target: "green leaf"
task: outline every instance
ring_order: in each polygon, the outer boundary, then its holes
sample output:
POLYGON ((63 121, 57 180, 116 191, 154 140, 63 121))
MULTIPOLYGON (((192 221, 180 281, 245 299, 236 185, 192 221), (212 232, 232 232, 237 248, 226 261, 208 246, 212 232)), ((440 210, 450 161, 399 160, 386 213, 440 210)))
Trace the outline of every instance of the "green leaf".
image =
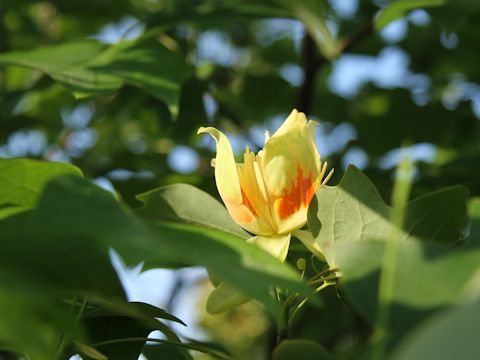
POLYGON ((160 220, 194 224, 213 229, 217 229, 246 239, 252 236, 233 221, 225 207, 215 199, 207 193, 191 185, 185 184, 174 184, 149 191, 143 194, 137 195, 137 199, 143 202, 145 205, 136 211, 137 214, 146 218, 154 220, 160 220))
MULTIPOLYGON (((56 230, 59 225, 52 217, 52 209, 42 205, 49 180, 58 178, 65 174, 84 181, 79 170, 71 165, 56 163, 47 163, 23 159, 0 160, 1 201, 17 205, 16 209, 34 209, 15 214, 0 222, 0 280, 2 317, 0 329, 0 342, 8 345, 20 352, 27 352, 32 358, 45 359, 52 359, 58 346, 58 335, 62 331, 74 336, 78 331, 74 320, 76 315, 71 312, 64 300, 75 295, 89 296, 93 299, 100 297, 121 302, 125 300, 125 294, 116 273, 111 265, 107 247, 87 237, 72 237, 59 235, 56 230)), ((61 200, 54 211, 61 212, 64 207, 61 200)))
POLYGON ((29 292, 25 288, 23 293, 7 290, 3 286, 0 295, 1 320, 0 323, 0 345, 2 349, 8 349, 19 353, 27 353, 32 359, 47 360, 53 359, 57 349, 60 330, 72 336, 76 335, 80 335, 74 317, 68 311, 67 307, 64 303, 54 299, 45 292, 29 292))
POLYGON ((143 38, 133 41, 123 41, 115 45, 107 46, 94 41, 80 41, 26 51, 22 51, 0 54, 0 64, 24 66, 40 70, 48 75, 79 97, 98 95, 108 95, 117 91, 124 83, 136 86, 162 100, 176 113, 179 99, 181 84, 190 76, 191 72, 179 55, 167 49, 155 40, 147 38, 143 38))
MULTIPOLYGON (((384 239, 391 234, 392 225, 389 219, 391 208, 384 203, 376 188, 366 176, 356 168, 350 165, 338 186, 323 186, 317 191, 316 199, 310 207, 308 217, 309 226, 328 262, 332 266, 337 266, 336 249, 340 244, 376 239, 384 239)), ((409 202, 405 211, 405 218, 403 230, 403 239, 425 240, 446 244, 458 241, 466 216, 466 204, 468 193, 464 187, 455 186, 425 195, 409 202)))
POLYGON ((17 65, 37 69, 48 75, 74 93, 84 95, 107 95, 112 93, 119 89, 123 82, 117 77, 88 69, 88 62, 94 59, 107 49, 107 46, 92 40, 85 40, 70 43, 24 51, 19 51, 0 54, 0 63, 7 65, 17 65))
POLYGON ((291 340, 285 340, 280 343, 280 345, 275 348, 273 354, 273 360, 289 360, 293 359, 300 360, 327 360, 331 359, 331 358, 325 348, 319 344, 313 341, 304 339, 293 339, 291 340))
MULTIPOLYGON (((467 291, 475 273, 480 267, 480 250, 456 249, 446 249, 434 244, 410 240, 403 240, 398 243, 397 261, 395 270, 390 319, 390 340, 394 341, 410 330, 413 326, 439 308, 453 305, 469 294, 467 291)), ((346 291, 348 299, 361 314, 373 324, 377 310, 377 302, 379 271, 385 246, 385 241, 379 240, 366 240, 361 242, 345 243, 338 247, 337 260, 342 272, 341 287, 346 291)))
MULTIPOLYGON (((175 344, 181 344, 180 338, 164 324, 155 318, 160 317, 165 318, 166 313, 162 310, 150 305, 142 303, 130 303, 112 310, 111 306, 91 310, 82 317, 82 321, 88 330, 88 336, 91 342, 90 347, 98 349, 110 359, 127 360, 136 360, 141 353, 146 341, 140 339, 146 339, 151 332, 155 330, 159 330, 166 336, 167 340, 175 344)), ((170 315, 169 317, 173 320, 181 323, 181 321, 170 315)), ((181 352, 186 353, 186 350, 182 349, 181 352)))
POLYGON ((163 310, 150 304, 139 302, 129 302, 128 305, 124 304, 119 304, 117 305, 113 304, 108 307, 97 307, 89 310, 84 313, 83 317, 86 318, 100 317, 117 316, 120 314, 141 319, 159 318, 179 323, 185 326, 187 325, 183 321, 163 310))
POLYGON ((173 52, 154 40, 149 38, 142 38, 135 41, 124 41, 116 45, 110 47, 96 58, 87 64, 87 68, 96 73, 112 75, 116 76, 128 84, 136 86, 165 102, 174 113, 178 111, 177 107, 179 101, 181 85, 192 73, 190 68, 185 65, 183 58, 178 54, 173 52))
POLYGON ((34 206, 39 195, 48 181, 59 176, 68 174, 82 176, 81 170, 71 165, 63 163, 45 162, 27 159, 0 159, 0 218, 15 214, 20 211, 26 210, 34 206))
POLYGON ((445 0, 394 0, 381 11, 378 15, 375 20, 375 29, 378 31, 391 22, 399 18, 406 16, 409 11, 419 8, 424 8, 437 7, 445 4, 448 2, 445 0))
POLYGON ((430 319, 414 330, 399 346, 392 359, 397 360, 422 359, 436 359, 440 360, 461 359, 471 359, 480 357, 480 344, 478 338, 480 319, 480 299, 469 304, 445 311, 430 319))
POLYGON ((299 19, 305 26, 309 34, 315 42, 321 53, 326 59, 331 60, 335 58, 339 55, 339 49, 338 42, 328 28, 321 2, 313 0, 303 0, 291 1, 287 0, 280 3, 295 17, 299 19))
MULTIPOLYGON (((393 289, 390 320, 390 341, 394 341, 400 337, 420 320, 439 308, 454 304, 477 268, 480 259, 478 251, 467 251, 463 248, 449 248, 444 245, 458 241, 464 223, 467 193, 463 187, 453 187, 432 193, 409 202, 404 210, 405 216, 401 239, 399 240, 393 279, 393 289)), ((392 225, 389 220, 391 209, 382 200, 374 185, 356 168, 350 167, 338 186, 321 188, 317 193, 316 200, 309 211, 309 225, 313 232, 330 265, 339 268, 343 276, 340 283, 349 300, 360 313, 373 324, 377 313, 378 287, 379 275, 386 242, 392 233, 392 225)))
POLYGON ((193 360, 192 356, 187 353, 182 352, 182 350, 175 346, 168 344, 159 344, 157 345, 148 345, 144 347, 142 354, 149 360, 162 360, 166 359, 173 360, 193 360))
POLYGON ((79 342, 74 342, 75 345, 81 354, 82 354, 87 358, 98 360, 108 360, 108 358, 103 354, 97 350, 87 345, 83 344, 79 342))
POLYGON ((270 286, 282 286, 307 296, 313 295, 308 286, 300 281, 298 274, 288 264, 282 263, 258 247, 246 243, 244 239, 221 231, 192 225, 163 222, 146 223, 126 211, 119 205, 111 194, 80 178, 64 177, 56 179, 47 186, 37 208, 27 216, 13 216, 0 224, 0 231, 11 246, 6 253, 0 253, 0 268, 13 267, 0 273, 11 279, 7 274, 14 274, 17 283, 20 276, 16 273, 23 268, 29 269, 29 277, 40 287, 41 282, 77 289, 100 291, 104 296, 117 293, 117 282, 110 279, 111 274, 108 250, 111 246, 131 265, 145 262, 147 267, 153 264, 176 265, 201 265, 218 274, 245 294, 262 302, 272 316, 277 316, 277 304, 270 295, 270 286), (38 269, 31 265, 40 263, 38 259, 42 259, 38 269), (22 253, 27 248, 28 257, 22 253))
POLYGON ((152 223, 150 229, 154 235, 154 240, 149 243, 145 241, 139 242, 130 250, 118 251, 122 254, 132 253, 139 250, 147 261, 174 261, 188 265, 202 265, 249 297, 259 300, 264 305, 271 316, 277 317, 278 303, 271 297, 269 289, 273 286, 282 286, 308 297, 312 295, 311 291, 305 284, 300 281, 298 273, 287 264, 279 261, 259 247, 249 244, 242 239, 224 232, 186 224, 152 223))
POLYGON ((229 23, 233 21, 250 20, 262 19, 272 17, 276 18, 281 17, 288 17, 289 13, 275 4, 262 3, 258 4, 248 2, 248 3, 237 1, 206 3, 201 2, 197 4, 188 2, 188 6, 179 6, 175 11, 171 13, 164 11, 154 14, 147 23, 147 27, 153 33, 164 32, 166 28, 174 26, 179 23, 185 22, 189 22, 197 24, 215 25, 229 23))

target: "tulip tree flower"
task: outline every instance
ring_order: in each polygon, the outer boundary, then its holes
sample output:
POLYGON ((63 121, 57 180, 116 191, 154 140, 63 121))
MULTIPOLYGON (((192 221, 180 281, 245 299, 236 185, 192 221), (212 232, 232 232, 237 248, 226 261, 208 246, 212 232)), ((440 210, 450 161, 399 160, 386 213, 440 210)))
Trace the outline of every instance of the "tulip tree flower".
MULTIPOLYGON (((264 148, 256 154, 250 151, 248 146, 243 156, 244 163, 240 164, 235 162, 233 151, 228 138, 220 131, 212 127, 200 128, 197 134, 208 133, 215 139, 217 146, 216 158, 211 162, 215 169, 216 184, 220 195, 232 219, 243 228, 255 235, 247 241, 261 247, 283 262, 286 258, 292 234, 296 237, 315 255, 324 257, 310 232, 301 230, 307 220, 308 207, 317 189, 328 181, 333 171, 324 178, 327 168, 327 163, 322 164, 315 142, 314 134, 316 121, 308 121, 304 113, 294 110, 272 137, 266 131, 264 148)), ((241 296, 229 290, 224 292, 225 285, 221 285, 213 292, 211 298, 229 297, 231 303, 240 302, 241 296)), ((220 311, 225 310, 222 305, 220 311)))

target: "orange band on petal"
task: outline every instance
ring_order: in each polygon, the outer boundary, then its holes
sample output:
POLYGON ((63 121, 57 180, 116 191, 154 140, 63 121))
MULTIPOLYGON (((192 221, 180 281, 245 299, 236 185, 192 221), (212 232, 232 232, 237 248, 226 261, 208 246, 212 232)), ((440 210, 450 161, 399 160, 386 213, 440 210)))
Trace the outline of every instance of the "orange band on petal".
POLYGON ((292 184, 291 189, 275 201, 275 210, 280 219, 286 219, 299 210, 302 206, 307 207, 312 199, 315 192, 318 187, 318 183, 313 183, 311 172, 308 176, 304 177, 302 169, 297 166, 297 175, 295 180, 292 184))
POLYGON ((242 187, 241 191, 242 197, 242 204, 246 206, 251 212, 254 216, 258 216, 258 214, 256 210, 252 204, 250 200, 247 196, 242 187))
POLYGON ((243 203, 239 205, 225 199, 224 198, 224 202, 232 218, 237 222, 241 224, 247 224, 253 221, 255 217, 251 210, 246 206, 243 203))

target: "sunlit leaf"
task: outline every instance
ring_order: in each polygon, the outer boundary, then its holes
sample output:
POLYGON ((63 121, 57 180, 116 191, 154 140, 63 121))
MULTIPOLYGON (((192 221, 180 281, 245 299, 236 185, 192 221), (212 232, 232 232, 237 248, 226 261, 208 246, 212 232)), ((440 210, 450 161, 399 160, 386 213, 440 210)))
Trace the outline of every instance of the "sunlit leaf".
MULTIPOLYGON (((309 226, 316 237, 316 241, 325 255, 330 265, 336 265, 336 247, 341 244, 352 243, 365 240, 380 239, 386 239, 391 232, 390 214, 391 208, 385 204, 372 182, 355 167, 350 166, 338 186, 323 186, 317 191, 316 198, 309 210, 309 226)), ((458 186, 441 190, 410 201, 405 210, 406 215, 403 232, 403 240, 412 239, 448 244, 459 240, 466 216, 466 204, 468 193, 464 187, 458 186)))
POLYGON ((108 95, 114 93, 125 83, 139 87, 156 97, 162 100, 175 111, 179 100, 181 84, 190 75, 190 71, 178 54, 169 50, 155 40, 146 38, 134 41, 125 41, 109 46, 90 40, 80 41, 25 51, 11 52, 0 55, 0 64, 24 66, 37 69, 45 73, 63 85, 79 97, 98 95, 108 95))
POLYGON ((375 19, 375 27, 377 31, 382 29, 385 26, 391 22, 406 15, 409 11, 420 8, 424 8, 435 7, 440 6, 446 4, 447 0, 394 0, 383 9, 375 19))
POLYGON ((67 174, 82 176, 81 170, 69 164, 61 163, 44 162, 27 159, 0 159, 0 218, 28 209, 34 206, 40 194, 47 182, 56 177, 67 174))
POLYGON ((252 237, 232 220, 225 207, 210 195, 203 191, 193 186, 186 184, 176 184, 152 190, 146 193, 138 195, 137 198, 145 204, 135 212, 144 217, 154 220, 160 220, 193 224, 223 231, 246 239, 252 237))

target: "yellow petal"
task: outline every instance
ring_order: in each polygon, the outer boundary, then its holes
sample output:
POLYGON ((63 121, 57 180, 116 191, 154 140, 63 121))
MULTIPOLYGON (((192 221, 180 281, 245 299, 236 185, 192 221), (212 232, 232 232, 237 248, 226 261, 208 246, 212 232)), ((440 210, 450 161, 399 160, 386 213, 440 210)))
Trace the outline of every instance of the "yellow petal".
POLYGON ((285 234, 287 235, 267 236, 256 236, 251 238, 246 241, 250 243, 254 244, 260 247, 264 250, 268 252, 282 262, 285 261, 287 255, 291 237, 291 234, 285 234))
POLYGON ((316 242, 313 236, 310 231, 301 230, 297 230, 292 233, 292 235, 298 238, 305 246, 308 250, 321 259, 325 259, 325 257, 320 247, 316 242))
POLYGON ((263 179, 258 165, 255 159, 255 155, 247 147, 244 157, 244 163, 237 165, 238 174, 243 198, 243 202, 250 210, 254 216, 254 220, 247 224, 242 225, 248 230, 257 235, 269 236, 277 234, 277 229, 276 224, 271 212, 269 198, 265 188, 263 179))
POLYGON ((217 152, 215 160, 215 177, 218 190, 223 200, 227 200, 235 204, 242 204, 242 197, 241 190, 236 168, 236 165, 232 148, 228 139, 223 133, 212 127, 201 127, 197 132, 197 134, 206 133, 210 134, 215 139, 217 146, 217 152))
MULTIPOLYGON (((326 163, 322 166, 315 142, 315 121, 307 121, 306 115, 294 110, 272 137, 266 132, 264 149, 256 155, 247 148, 244 157, 244 164, 236 164, 231 146, 225 135, 216 129, 212 128, 200 128, 198 133, 209 133, 217 142, 217 155, 213 162, 218 190, 232 218, 241 226, 252 233, 261 237, 283 236, 301 228, 306 222, 308 206, 317 188, 323 184, 321 180, 327 170, 326 163)), ((329 179, 330 173, 325 181, 329 179)))
POLYGON ((320 185, 321 163, 314 137, 314 129, 316 122, 306 120, 305 114, 293 110, 282 126, 268 139, 262 152, 258 155, 267 191, 270 195, 273 209, 273 214, 277 224, 277 233, 284 234, 300 228, 306 223, 306 219, 308 206, 316 190, 320 185))

